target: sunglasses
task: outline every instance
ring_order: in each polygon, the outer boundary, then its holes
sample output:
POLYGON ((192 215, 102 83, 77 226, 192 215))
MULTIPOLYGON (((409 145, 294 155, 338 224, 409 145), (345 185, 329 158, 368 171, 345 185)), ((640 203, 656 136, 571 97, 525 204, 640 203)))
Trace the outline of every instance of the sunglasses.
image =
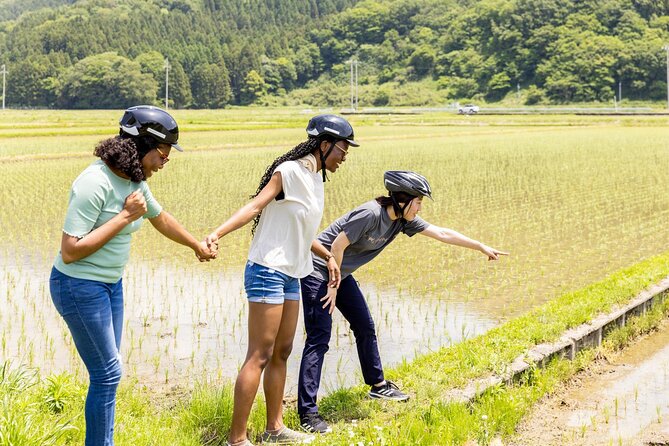
POLYGON ((163 164, 167 163, 169 160, 169 156, 161 151, 160 148, 156 148, 157 152, 158 152, 163 164))
POLYGON ((343 155, 347 155, 349 151, 347 150, 349 149, 345 149, 341 147, 337 144, 335 144, 334 147, 338 148, 340 150, 345 154, 343 155))

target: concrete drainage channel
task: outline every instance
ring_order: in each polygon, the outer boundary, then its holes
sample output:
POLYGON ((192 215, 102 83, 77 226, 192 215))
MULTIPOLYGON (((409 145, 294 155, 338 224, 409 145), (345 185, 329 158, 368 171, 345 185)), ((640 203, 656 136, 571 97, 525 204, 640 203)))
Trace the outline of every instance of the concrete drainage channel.
POLYGON ((537 345, 526 353, 517 357, 510 365, 508 371, 500 375, 495 375, 475 380, 462 389, 456 389, 449 393, 447 400, 451 402, 469 403, 481 395, 489 389, 502 383, 509 384, 518 376, 532 367, 538 367, 543 368, 552 358, 562 358, 573 360, 578 352, 584 349, 599 346, 604 338, 614 329, 624 326, 628 318, 644 314, 656 304, 664 301, 669 295, 669 276, 653 287, 642 292, 628 304, 605 315, 599 316, 590 322, 568 330, 556 342, 537 345))

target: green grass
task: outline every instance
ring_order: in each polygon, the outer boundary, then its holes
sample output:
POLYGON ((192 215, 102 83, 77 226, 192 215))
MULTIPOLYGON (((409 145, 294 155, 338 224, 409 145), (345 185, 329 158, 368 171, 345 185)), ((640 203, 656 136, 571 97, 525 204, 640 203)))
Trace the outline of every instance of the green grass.
MULTIPOLYGON (((605 312, 614 305, 626 303, 638 291, 669 275, 669 252, 621 271, 602 281, 577 292, 567 294, 479 337, 422 357, 413 362, 390 371, 386 374, 412 393, 413 398, 406 404, 378 404, 365 400, 362 387, 330 395, 322 401, 321 406, 336 407, 344 402, 348 413, 366 413, 366 417, 353 429, 355 441, 376 441, 379 436, 384 438, 383 444, 393 445, 416 444, 432 445, 461 444, 470 439, 486 444, 497 435, 509 436, 522 417, 536 401, 556 386, 586 366, 598 353, 592 350, 581 351, 574 361, 554 361, 544 370, 533 368, 511 387, 498 386, 486 392, 470 405, 449 402, 446 396, 451 388, 462 386, 468 379, 484 376, 491 372, 499 373, 517 356, 538 343, 555 340, 564 330, 588 321, 601 312, 605 312)), ((622 348, 639 335, 651 332, 669 313, 669 299, 642 316, 631 318, 626 326, 612 331, 602 346, 604 352, 622 348)), ((350 424, 338 423, 334 435, 316 444, 348 444, 350 435, 345 431, 350 424)), ((335 421, 339 418, 332 415, 331 420, 335 421)))
MULTIPOLYGON (((357 438, 389 444, 432 444, 439 435, 456 443, 468 438, 484 440, 512 425, 522 411, 517 399, 532 401, 535 387, 521 387, 515 403, 502 398, 489 407, 505 407, 493 416, 445 403, 446 392, 472 378, 503 370, 514 357, 536 343, 548 341, 669 274, 667 247, 669 243, 669 197, 666 193, 667 117, 495 116, 461 117, 443 112, 420 115, 352 116, 357 138, 363 143, 326 185, 325 225, 356 205, 383 193, 382 176, 386 169, 414 169, 431 181, 435 200, 424 203, 423 218, 433 223, 453 228, 512 254, 499 262, 489 263, 477 252, 439 245, 425 237, 399 238, 383 254, 356 274, 366 293, 397 293, 407 305, 419 307, 426 320, 410 321, 435 325, 430 308, 437 301, 458 302, 473 312, 507 323, 482 336, 399 365, 386 373, 415 395, 409 405, 395 406, 365 400, 363 387, 337 389, 320 404, 328 419, 340 423, 332 441, 350 445, 357 438), (348 420, 359 420, 350 438, 348 420)), ((114 131, 119 111, 5 111, 0 129, 0 175, 10 187, 0 188, 0 264, 17 269, 19 275, 46 273, 58 247, 69 187, 81 170, 91 162, 94 143, 114 131)), ((175 111, 187 152, 171 155, 172 162, 149 183, 157 199, 198 237, 207 233, 247 200, 268 163, 301 140, 308 115, 297 109, 248 108, 217 111, 175 111)), ((168 242, 147 225, 134 239, 131 268, 142 265, 148 273, 137 282, 127 282, 129 306, 146 295, 157 302, 143 316, 127 311, 134 324, 125 332, 124 353, 130 377, 137 364, 151 364, 161 382, 181 379, 169 366, 179 363, 176 341, 165 346, 142 330, 142 317, 173 334, 169 309, 160 308, 162 293, 181 290, 193 270, 222 278, 241 274, 251 235, 245 228, 223 239, 221 260, 205 265, 196 264, 191 252, 168 242), (157 283, 153 272, 161 268, 179 272, 166 283, 157 283), (142 351, 142 343, 159 345, 150 355, 142 351)), ((119 444, 217 444, 229 427, 230 390, 210 383, 163 402, 155 388, 144 389, 126 378, 121 391, 118 421, 119 444)), ((57 444, 81 443, 83 391, 80 361, 71 343, 57 352, 77 374, 71 381, 65 374, 34 384, 29 391, 3 398, 14 419, 6 426, 40 425, 26 433, 50 438, 51 430, 59 427, 57 444)), ((3 359, 15 344, 21 361, 40 365, 42 352, 53 360, 55 341, 69 338, 61 323, 55 331, 43 310, 51 307, 44 281, 24 283, 4 271, 0 297, 0 354, 3 359)), ((185 296, 205 321, 238 292, 222 289, 220 280, 202 284, 202 295, 215 297, 203 302, 199 296, 185 296)), ((220 374, 203 356, 215 358, 219 351, 201 346, 196 326, 191 335, 189 377, 220 374)), ((242 342, 244 315, 224 315, 235 328, 234 343, 242 342)), ((263 410, 259 403, 250 425, 254 436, 262 429, 263 410)), ((397 322, 404 313, 385 314, 380 326, 397 322)), ((286 422, 295 424, 295 411, 287 410, 286 422)))
MULTIPOLYGON (((669 252, 616 273, 605 280, 559 298, 482 336, 422 357, 412 363, 387 371, 389 377, 399 382, 413 396, 409 402, 400 404, 367 400, 363 387, 338 390, 322 400, 321 411, 334 426, 334 432, 317 440, 314 444, 337 444, 432 445, 462 444, 471 439, 486 445, 493 437, 511 435, 518 422, 537 400, 587 365, 598 353, 592 350, 581 352, 574 361, 554 361, 545 369, 532 368, 511 386, 495 386, 470 404, 452 403, 444 398, 448 391, 471 378, 499 371, 517 355, 537 343, 553 340, 564 330, 584 322, 614 305, 625 303, 639 291, 669 274, 669 252)), ((232 409, 232 386, 211 383, 199 385, 191 392, 160 398, 153 397, 151 391, 131 380, 123 382, 118 397, 116 440, 118 445, 222 445, 229 429, 232 409)), ((0 405, 3 421, 0 425, 0 445, 75 444, 82 442, 84 386, 65 374, 41 380, 34 370, 5 363, 0 370, 0 405)), ((639 335, 650 332, 669 314, 669 299, 642 316, 629 319, 627 325, 612 332, 601 348, 609 351, 622 348, 639 335)), ((257 438, 264 428, 264 403, 258 397, 249 424, 250 438, 257 438)), ((294 408, 287 408, 285 420, 288 425, 295 427, 297 423, 294 408)))

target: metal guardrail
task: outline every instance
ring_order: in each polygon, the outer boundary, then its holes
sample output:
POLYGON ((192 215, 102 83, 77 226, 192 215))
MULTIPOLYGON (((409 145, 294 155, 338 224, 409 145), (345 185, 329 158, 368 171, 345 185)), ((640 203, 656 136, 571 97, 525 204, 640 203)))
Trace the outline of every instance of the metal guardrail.
MULTIPOLYGON (((492 107, 482 106, 478 113, 468 114, 462 116, 505 114, 525 114, 529 115, 556 114, 575 114, 632 115, 636 114, 643 115, 647 114, 660 115, 669 115, 669 110, 657 109, 649 107, 540 107, 492 107)), ((406 108, 376 107, 369 107, 356 109, 346 108, 339 109, 339 114, 350 115, 381 114, 415 114, 447 112, 457 114, 459 108, 451 106, 444 107, 406 108)), ((312 109, 307 109, 310 113, 312 109)), ((331 113, 333 109, 328 109, 331 113)))

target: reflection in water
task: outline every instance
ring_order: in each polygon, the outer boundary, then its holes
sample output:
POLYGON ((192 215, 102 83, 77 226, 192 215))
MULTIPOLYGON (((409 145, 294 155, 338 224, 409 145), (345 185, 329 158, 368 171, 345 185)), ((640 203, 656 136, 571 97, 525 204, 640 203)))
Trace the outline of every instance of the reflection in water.
MULTIPOLYGON (((245 356, 247 341, 246 325, 247 305, 241 276, 236 273, 201 272, 197 267, 179 268, 130 263, 124 277, 125 301, 125 320, 122 347, 125 376, 136 376, 142 383, 191 386, 196 380, 233 379, 245 356)), ((10 359, 38 367, 46 374, 67 370, 84 379, 86 375, 66 327, 52 305, 48 287, 49 265, 27 260, 18 265, 1 262, 0 305, 5 309, 0 317, 2 329, 2 359, 10 359)), ((485 332, 498 323, 491 317, 471 311, 465 304, 393 292, 381 291, 363 283, 361 287, 367 298, 377 329, 382 358, 387 368, 416 356, 485 332)), ((342 386, 349 386, 362 382, 354 339, 345 320, 336 311, 333 323, 333 334, 323 373, 322 392, 326 393, 342 386)), ((301 316, 290 362, 286 394, 296 394, 297 375, 304 339, 301 316)))
POLYGON ((584 408, 571 413, 566 424, 570 428, 576 430, 584 430, 597 439, 586 444, 639 444, 644 433, 669 415, 669 345, 666 337, 660 334, 643 341, 638 345, 624 352, 622 356, 616 359, 614 367, 621 373, 606 374, 591 382, 581 389, 575 397, 584 408))

